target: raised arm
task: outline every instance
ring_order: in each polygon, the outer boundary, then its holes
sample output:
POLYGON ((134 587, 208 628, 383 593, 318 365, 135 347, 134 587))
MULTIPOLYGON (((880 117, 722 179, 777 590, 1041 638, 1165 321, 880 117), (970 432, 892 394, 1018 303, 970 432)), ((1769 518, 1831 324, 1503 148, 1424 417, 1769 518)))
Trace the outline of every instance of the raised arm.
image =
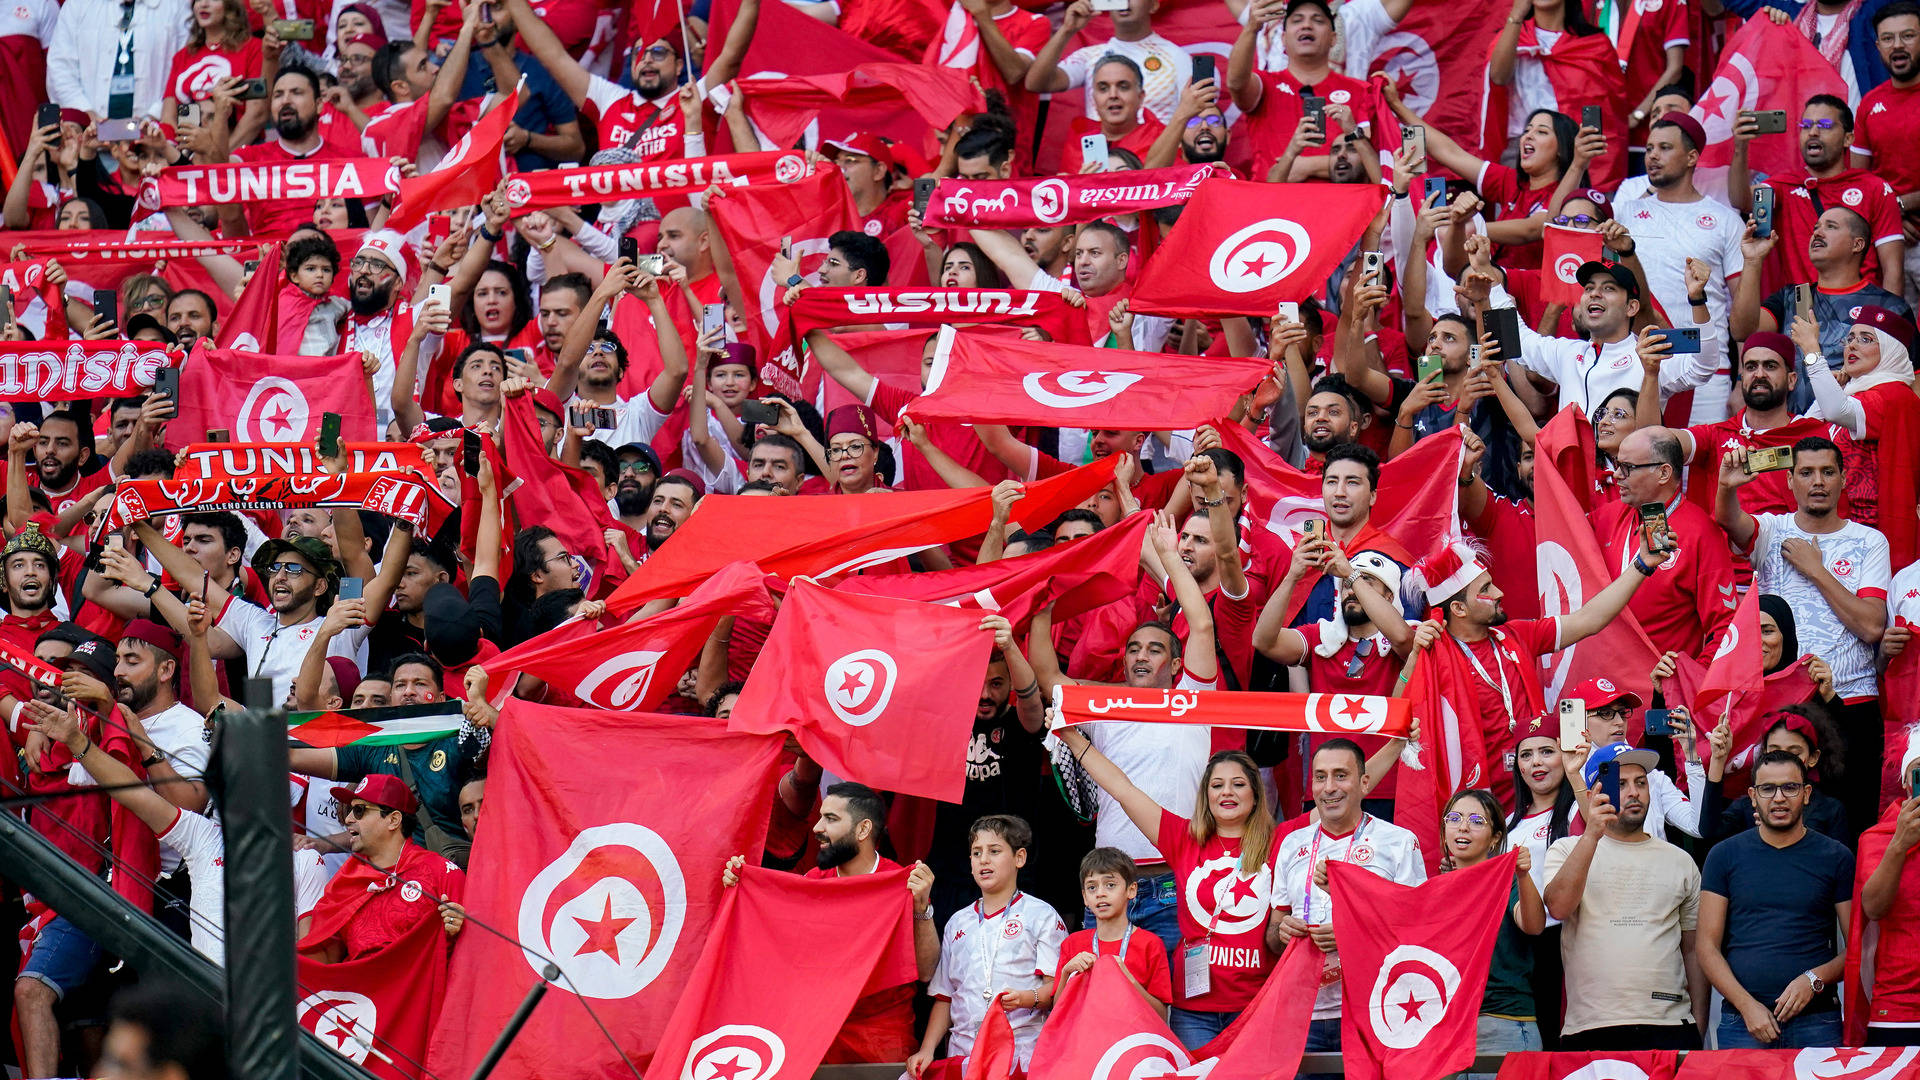
POLYGON ((870 402, 877 380, 825 330, 814 330, 807 334, 805 341, 810 354, 826 374, 861 402, 870 402))
POLYGON ((1747 453, 1745 447, 1733 445, 1728 447, 1720 462, 1713 511, 1715 521, 1726 533, 1734 548, 1746 552, 1752 547, 1758 528, 1758 522, 1739 502, 1739 489, 1752 481, 1755 477, 1746 470, 1747 453))
MULTIPOLYGON (((141 543, 182 588, 189 588, 192 581, 206 579, 206 572, 198 563, 167 539, 151 522, 142 520, 132 526, 141 543)), ((241 649, 225 631, 215 626, 208 631, 208 639, 213 655, 221 659, 232 659, 243 655, 241 649)), ((215 611, 213 615, 216 620, 220 612, 215 611)))
POLYGON ((1076 727, 1059 728, 1059 736, 1091 779, 1116 800, 1130 820, 1141 832, 1150 844, 1158 847, 1163 809, 1153 798, 1135 785, 1122 770, 1096 748, 1089 737, 1076 727))
POLYGON ((1058 93, 1070 89, 1070 77, 1059 66, 1069 44, 1078 32, 1086 26, 1093 14, 1090 0, 1072 0, 1065 9, 1060 25, 1034 58, 1026 73, 1024 83, 1026 90, 1035 93, 1058 93))
POLYGON ((1590 601, 1578 609, 1558 618, 1559 630, 1558 648, 1565 648, 1596 633, 1619 615, 1643 581, 1650 577, 1673 544, 1671 537, 1667 537, 1657 554, 1650 551, 1647 540, 1643 537, 1639 550, 1617 579, 1610 583, 1590 601))
POLYGON ((64 744, 93 779, 118 803, 131 811, 156 834, 166 831, 180 812, 178 807, 154 790, 143 785, 139 776, 129 767, 105 751, 82 731, 75 705, 69 704, 65 710, 37 700, 25 701, 27 728, 64 744))
POLYGON ((1149 536, 1165 570, 1176 600, 1188 624, 1189 634, 1181 654, 1186 674, 1196 682, 1210 683, 1219 677, 1214 618, 1205 598, 1178 552, 1177 533, 1169 526, 1155 525, 1149 529, 1149 536))
POLYGON ((1045 699, 1040 691, 1037 675, 1013 636, 1011 624, 1004 616, 990 614, 982 618, 982 628, 991 629, 995 636, 995 646, 1006 663, 1018 717, 1022 725, 1030 734, 1039 735, 1044 732, 1046 725, 1045 699))
POLYGON ((568 52, 558 37, 532 8, 528 0, 505 0, 523 47, 539 60, 576 107, 583 105, 591 87, 591 76, 568 52))

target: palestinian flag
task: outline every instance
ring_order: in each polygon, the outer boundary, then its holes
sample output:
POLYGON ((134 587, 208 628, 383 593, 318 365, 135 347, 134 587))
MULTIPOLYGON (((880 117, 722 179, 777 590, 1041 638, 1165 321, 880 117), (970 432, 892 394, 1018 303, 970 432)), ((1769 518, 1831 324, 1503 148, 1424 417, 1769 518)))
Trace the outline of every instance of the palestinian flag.
POLYGON ((350 745, 414 745, 457 733, 463 724, 462 704, 458 699, 425 704, 313 712, 294 712, 289 714, 289 736, 294 744, 314 748, 335 748, 350 745))

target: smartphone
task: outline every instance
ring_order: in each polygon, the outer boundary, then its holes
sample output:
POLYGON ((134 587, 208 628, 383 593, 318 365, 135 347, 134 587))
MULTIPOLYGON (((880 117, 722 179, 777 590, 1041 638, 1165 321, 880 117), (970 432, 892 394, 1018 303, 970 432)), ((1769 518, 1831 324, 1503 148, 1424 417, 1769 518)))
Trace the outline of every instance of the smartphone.
POLYGON ((1300 304, 1296 302, 1282 302, 1277 305, 1276 314, 1276 320, 1295 323, 1300 323, 1300 304))
POLYGON ((1440 378, 1443 373, 1443 358, 1435 353, 1419 356, 1416 373, 1417 381, 1422 383, 1427 382, 1440 378))
POLYGON ((230 429, 218 428, 211 428, 206 430, 206 441, 210 443, 226 443, 231 442, 230 429))
POLYGON ((104 543, 106 548, 121 550, 125 550, 125 539, 123 535, 119 533, 110 533, 105 539, 104 543))
POLYGON ((1920 766, 1916 766, 1910 771, 1909 778, 1909 793, 1920 793, 1920 766))
POLYGON ((1477 343, 1469 345, 1469 366, 1477 366, 1483 362, 1482 350, 1482 346, 1477 343))
POLYGON ((338 598, 342 600, 362 599, 364 595, 364 580, 358 577, 344 577, 340 579, 339 586, 338 598))
POLYGON ((37 108, 35 122, 36 130, 58 125, 60 121, 61 109, 57 103, 43 103, 37 108))
POLYGON ((1645 734, 1652 736, 1672 736, 1678 733, 1673 723, 1670 710, 1663 708, 1649 708, 1645 714, 1645 734))
POLYGON ((463 469, 467 476, 478 476, 481 451, 480 436, 475 432, 469 429, 462 432, 463 469))
POLYGON ((1610 806, 1617 814, 1620 809, 1620 785, 1617 762, 1613 761, 1604 761, 1597 766, 1594 791, 1606 795, 1610 806))
POLYGON ((725 324, 725 308, 723 304, 705 304, 702 309, 702 322, 701 331, 703 336, 724 328, 725 324))
POLYGON ((312 41, 315 35, 316 25, 313 19, 299 19, 293 20, 277 19, 269 21, 267 28, 284 41, 312 41))
POLYGON ((95 292, 93 303, 93 309, 96 316, 117 324, 117 294, 109 289, 100 289, 95 292))
MULTIPOLYGON (((1416 160, 1425 158, 1427 152, 1426 143, 1426 134, 1424 126, 1415 125, 1403 129, 1403 151, 1412 155, 1416 160)), ((1444 180, 1440 184, 1444 189, 1444 180)))
POLYGON ((792 252, 792 235, 786 235, 781 238, 779 250, 782 256, 790 259, 793 257, 792 252))
POLYGON ((1100 167, 1094 171, 1107 171, 1108 143, 1104 133, 1094 133, 1082 136, 1080 142, 1082 162, 1098 162, 1100 167))
POLYGON ((1128 0, 1092 0, 1091 7, 1094 12, 1123 12, 1128 10, 1129 4, 1128 0))
POLYGON ((1745 463, 1745 470, 1748 475, 1756 475, 1763 472, 1775 471, 1792 467, 1793 451, 1792 446, 1775 446, 1773 447, 1753 448, 1748 451, 1745 463))
POLYGON ((1738 113, 1738 118, 1752 117, 1756 122, 1755 134, 1779 134, 1787 132, 1787 118, 1785 110, 1748 110, 1738 113))
POLYGON ((666 256, 658 253, 640 254, 635 260, 635 266, 642 272, 656 277, 664 275, 666 271, 666 256))
POLYGON ((616 427, 619 421, 618 415, 614 409, 605 407, 593 407, 587 410, 592 427, 596 430, 610 430, 616 427))
POLYGON ((317 448, 322 457, 331 458, 340 455, 340 436, 342 420, 340 414, 328 412, 323 414, 317 444, 317 448))
POLYGON ((1449 202, 1446 196, 1446 179, 1439 177, 1427 177, 1424 182, 1424 193, 1423 208, 1430 203, 1437 206, 1448 206, 1449 202), (1440 201, 1434 203, 1436 196, 1440 201))
POLYGON ((451 305, 451 290, 449 285, 441 283, 429 286, 427 297, 427 304, 437 305, 446 310, 450 311, 451 305))
POLYGON ((1324 144, 1326 138, 1325 101, 1316 95, 1302 94, 1301 96, 1304 114, 1313 124, 1318 134, 1314 141, 1315 145, 1324 144))
POLYGON ((1795 286, 1795 316, 1811 318, 1813 298, 1812 285, 1808 283, 1803 283, 1795 286))
POLYGON ((916 212, 924 217, 925 212, 938 181, 937 178, 929 177, 915 178, 913 193, 913 206, 916 212))
POLYGON ((264 80, 259 78, 246 79, 240 86, 239 100, 264 100, 267 96, 267 88, 264 80))
POLYGON ((1325 539, 1327 524, 1326 519, 1320 518, 1309 518, 1303 524, 1303 540, 1325 539))
POLYGON ((739 411, 739 417, 742 423, 772 427, 778 424, 782 414, 777 406, 767 402, 752 400, 742 402, 739 411))
POLYGON ((97 140, 104 143, 134 141, 139 139, 141 123, 138 119, 126 118, 108 118, 97 122, 97 140))
POLYGON ((1483 328, 1493 336, 1500 350, 1500 357, 1505 360, 1512 360, 1521 356, 1521 343, 1517 308, 1489 308, 1482 311, 1483 328))
POLYGON ((1558 707, 1560 722, 1560 743, 1563 752, 1575 752, 1585 739, 1586 712, 1584 699, 1569 699, 1560 700, 1558 707))
POLYGON ((1642 503, 1638 510, 1644 533, 1651 549, 1656 552, 1665 549, 1669 528, 1664 504, 1656 502, 1642 503))
POLYGON ((14 322, 14 298, 11 288, 0 283, 0 328, 10 329, 14 322))
POLYGON ((484 24, 492 24, 494 21, 494 15, 492 5, 488 3, 482 3, 480 10, 480 21, 484 24))
POLYGON ((1603 126, 1602 109, 1598 106, 1584 106, 1581 115, 1581 127, 1590 128, 1596 131, 1601 131, 1603 126))
POLYGON ((1215 58, 1211 55, 1194 56, 1192 60, 1193 69, 1192 82, 1199 82, 1216 78, 1215 58))
POLYGON ((631 236, 622 236, 619 242, 618 249, 618 257, 625 259, 637 266, 640 256, 637 239, 631 236))
POLYGON ((524 347, 504 349, 503 356, 511 361, 518 361, 523 364, 531 362, 532 356, 530 349, 524 347))
POLYGON ((1775 206, 1775 191, 1770 185, 1760 184, 1753 187, 1752 194, 1753 221, 1755 238, 1765 238, 1773 235, 1775 206))
POLYGON ((1700 332, 1697 327, 1679 327, 1675 328, 1655 328, 1650 336, 1655 339, 1662 339, 1670 343, 1670 354, 1697 354, 1701 351, 1700 332))
POLYGON ((158 370, 155 374, 154 393, 166 396, 170 400, 177 403, 180 397, 180 369, 176 367, 166 367, 158 370))
POLYGON ((1365 251, 1363 255, 1362 269, 1363 273, 1363 280, 1378 281, 1384 260, 1383 253, 1378 251, 1365 251))
POLYGON ((201 122, 201 106, 195 102, 179 104, 177 114, 177 124, 199 126, 201 122))

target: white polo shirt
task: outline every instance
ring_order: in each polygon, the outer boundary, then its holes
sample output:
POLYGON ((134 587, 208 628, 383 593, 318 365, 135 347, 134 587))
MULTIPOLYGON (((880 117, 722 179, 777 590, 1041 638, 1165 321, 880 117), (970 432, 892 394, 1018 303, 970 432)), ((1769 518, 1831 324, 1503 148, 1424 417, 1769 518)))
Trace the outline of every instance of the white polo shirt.
MULTIPOLYGON (((1044 901, 1020 891, 1005 908, 988 913, 979 900, 955 913, 946 923, 939 961, 929 983, 928 993, 951 1003, 951 1028, 947 1044, 950 1056, 967 1057, 988 1010, 1001 990, 1032 990, 1057 973, 1060 947, 1068 933, 1059 915, 1044 901)), ((1036 1009, 1014 1009, 1006 1014, 1015 1036, 1020 1068, 1028 1066, 1045 1014, 1036 1009)))

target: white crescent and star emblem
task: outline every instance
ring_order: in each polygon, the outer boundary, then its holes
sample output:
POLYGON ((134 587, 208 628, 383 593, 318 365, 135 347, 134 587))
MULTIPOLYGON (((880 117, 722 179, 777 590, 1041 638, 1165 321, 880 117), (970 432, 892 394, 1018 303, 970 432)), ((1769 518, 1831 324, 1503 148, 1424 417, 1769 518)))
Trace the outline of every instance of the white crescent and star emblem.
POLYGON ((1351 733, 1371 733, 1379 731, 1386 719, 1386 708, 1384 702, 1377 698, 1365 695, 1343 694, 1309 694, 1306 705, 1307 723, 1312 730, 1351 733))
POLYGON ((1066 217, 1069 200, 1069 192, 1064 181, 1054 178, 1039 182, 1030 196, 1035 215, 1042 223, 1050 225, 1058 223, 1066 217))
POLYGON ((646 697, 658 663, 666 654, 662 651, 647 650, 623 652, 601 663, 583 679, 575 693, 580 698, 602 708, 619 711, 629 708, 646 697))
POLYGON ((302 440, 308 431, 311 412, 309 404, 298 384, 281 376, 267 375, 259 378, 247 394, 235 418, 234 431, 236 441, 295 442, 302 440))
POLYGON ((1171 1071, 1185 1069, 1193 1063, 1186 1050, 1174 1041, 1150 1032, 1136 1032, 1117 1041, 1104 1052, 1089 1075, 1089 1080, 1144 1080, 1162 1077, 1171 1071))
POLYGON ((1631 1062, 1619 1059, 1606 1058, 1591 1061, 1561 1078, 1561 1080, 1650 1080, 1645 1070, 1631 1062))
POLYGON ((1311 238, 1303 226, 1286 218, 1272 217, 1245 226, 1222 241, 1214 250, 1208 264, 1209 276, 1216 287, 1228 293, 1241 294, 1260 291, 1285 279, 1298 269, 1311 252, 1311 238))
POLYGON ((1271 867, 1263 863, 1253 876, 1241 876, 1238 856, 1221 855, 1202 863, 1187 875, 1183 891, 1188 913, 1203 927, 1212 921, 1215 933, 1222 935, 1240 934, 1265 924, 1269 916, 1271 889, 1271 867))
POLYGON ((1794 1074, 1802 1080, 1891 1080, 1909 1067, 1920 1054, 1920 1047, 1898 1048, 1812 1048, 1799 1050, 1794 1060, 1794 1074))
POLYGON ((1446 957, 1426 947, 1403 944, 1390 951, 1383 961, 1369 997, 1368 1018, 1373 1031, 1382 1044, 1393 1049, 1407 1049, 1419 1044, 1444 1018, 1458 990, 1461 979, 1458 970, 1446 957))
POLYGON ((324 990, 309 995, 300 1002, 296 1011, 297 1022, 341 1055, 358 1064, 364 1064, 374 1043, 378 1016, 377 1005, 366 995, 344 990, 324 990))
POLYGON ((1143 379, 1141 374, 1092 370, 1072 370, 1053 376, 1046 373, 1029 373, 1023 377, 1022 386, 1028 396, 1037 402, 1055 408, 1078 408, 1110 401, 1143 379), (1058 389, 1048 388, 1051 381, 1058 389))
POLYGON ((778 1035, 764 1027, 737 1024, 722 1026, 697 1038, 690 1044, 685 1064, 680 1074, 681 1080, 767 1080, 778 1075, 785 1062, 785 1047, 778 1035))
POLYGON ((1577 283, 1577 274, 1579 267, 1584 264, 1582 257, 1576 253, 1569 252, 1561 255, 1555 260, 1553 269, 1556 277, 1564 283, 1572 285, 1577 283))
POLYGON ((554 986, 592 999, 620 999, 632 996, 657 978, 670 960, 685 920, 687 903, 684 873, 671 847, 655 831, 634 822, 614 822, 581 830, 566 851, 535 875, 522 894, 516 930, 528 965, 539 973, 550 956, 564 974, 554 986))
POLYGON ((823 682, 823 687, 828 705, 839 719, 852 726, 863 727, 879 718, 889 704, 898 676, 897 665, 889 653, 877 649, 865 649, 846 654, 828 666, 823 682))

